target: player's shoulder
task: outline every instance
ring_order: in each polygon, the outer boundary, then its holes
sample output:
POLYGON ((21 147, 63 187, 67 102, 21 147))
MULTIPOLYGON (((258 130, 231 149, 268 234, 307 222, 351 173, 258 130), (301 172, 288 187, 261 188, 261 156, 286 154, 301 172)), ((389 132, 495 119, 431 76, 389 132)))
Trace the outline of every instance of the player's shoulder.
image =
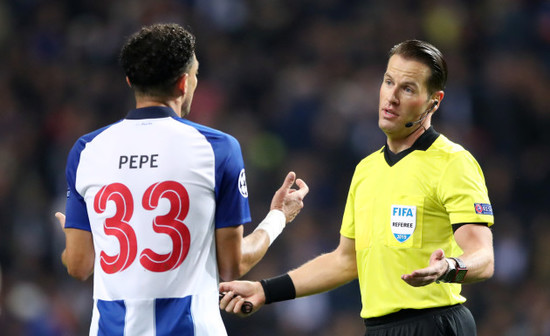
POLYGON ((238 141, 235 137, 230 134, 220 130, 207 126, 194 122, 184 118, 175 118, 181 123, 193 128, 205 137, 209 142, 214 143, 228 143, 234 145, 239 145, 238 141))
POLYGON ((113 126, 121 122, 122 120, 119 121, 108 125, 107 125, 81 136, 79 140, 89 142, 96 138, 98 136, 103 133, 109 129, 113 126))
POLYGON ((81 150, 85 147, 87 143, 91 142, 100 135, 112 127, 112 126, 117 124, 121 122, 123 120, 120 120, 116 122, 102 127, 93 131, 83 135, 78 138, 73 147, 73 150, 77 149, 81 150))

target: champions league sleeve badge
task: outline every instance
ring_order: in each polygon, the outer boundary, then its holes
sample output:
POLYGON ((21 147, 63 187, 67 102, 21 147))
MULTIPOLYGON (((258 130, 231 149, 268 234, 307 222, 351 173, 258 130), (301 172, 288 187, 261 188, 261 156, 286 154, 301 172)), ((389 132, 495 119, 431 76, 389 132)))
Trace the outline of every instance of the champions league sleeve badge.
POLYGON ((396 205, 391 205, 391 218, 390 223, 392 232, 394 237, 401 243, 402 243, 409 239, 415 230, 416 226, 416 206, 396 205))
POLYGON ((240 172, 238 180, 238 188, 241 195, 245 198, 249 197, 248 196, 248 191, 246 181, 245 169, 243 168, 240 172))

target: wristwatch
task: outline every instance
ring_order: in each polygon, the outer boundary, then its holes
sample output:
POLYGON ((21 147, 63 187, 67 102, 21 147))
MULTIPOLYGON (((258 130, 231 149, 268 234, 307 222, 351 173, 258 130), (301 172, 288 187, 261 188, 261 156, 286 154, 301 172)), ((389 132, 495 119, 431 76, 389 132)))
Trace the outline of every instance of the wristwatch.
POLYGON ((436 283, 444 282, 447 283, 459 283, 463 282, 468 270, 466 266, 462 260, 458 258, 453 257, 444 259, 448 262, 448 268, 446 272, 436 280, 436 283))

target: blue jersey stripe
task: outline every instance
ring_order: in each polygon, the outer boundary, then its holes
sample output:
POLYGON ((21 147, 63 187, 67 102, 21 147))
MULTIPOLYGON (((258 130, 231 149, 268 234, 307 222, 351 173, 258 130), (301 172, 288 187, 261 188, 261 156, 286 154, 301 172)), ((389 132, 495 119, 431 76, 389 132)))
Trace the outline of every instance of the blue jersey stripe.
POLYGON ((171 298, 155 299, 155 314, 156 336, 168 336, 175 335, 190 336, 195 335, 193 320, 191 312, 191 306, 192 296, 188 296, 183 298, 171 298))
POLYGON ((97 306, 99 313, 99 325, 98 336, 124 336, 125 319, 126 313, 126 308, 125 304, 123 300, 107 301, 101 300, 97 300, 97 306))

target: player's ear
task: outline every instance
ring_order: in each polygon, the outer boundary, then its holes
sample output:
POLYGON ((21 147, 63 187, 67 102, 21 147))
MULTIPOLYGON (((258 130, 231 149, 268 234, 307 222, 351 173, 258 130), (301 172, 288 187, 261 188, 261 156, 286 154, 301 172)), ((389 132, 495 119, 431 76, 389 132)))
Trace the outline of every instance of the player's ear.
POLYGON ((132 87, 131 83, 128 77, 126 76, 125 78, 127 83, 130 88, 132 87))
POLYGON ((187 73, 185 73, 177 80, 176 85, 176 89, 178 92, 178 94, 185 95, 185 94, 187 91, 189 74, 187 73))

